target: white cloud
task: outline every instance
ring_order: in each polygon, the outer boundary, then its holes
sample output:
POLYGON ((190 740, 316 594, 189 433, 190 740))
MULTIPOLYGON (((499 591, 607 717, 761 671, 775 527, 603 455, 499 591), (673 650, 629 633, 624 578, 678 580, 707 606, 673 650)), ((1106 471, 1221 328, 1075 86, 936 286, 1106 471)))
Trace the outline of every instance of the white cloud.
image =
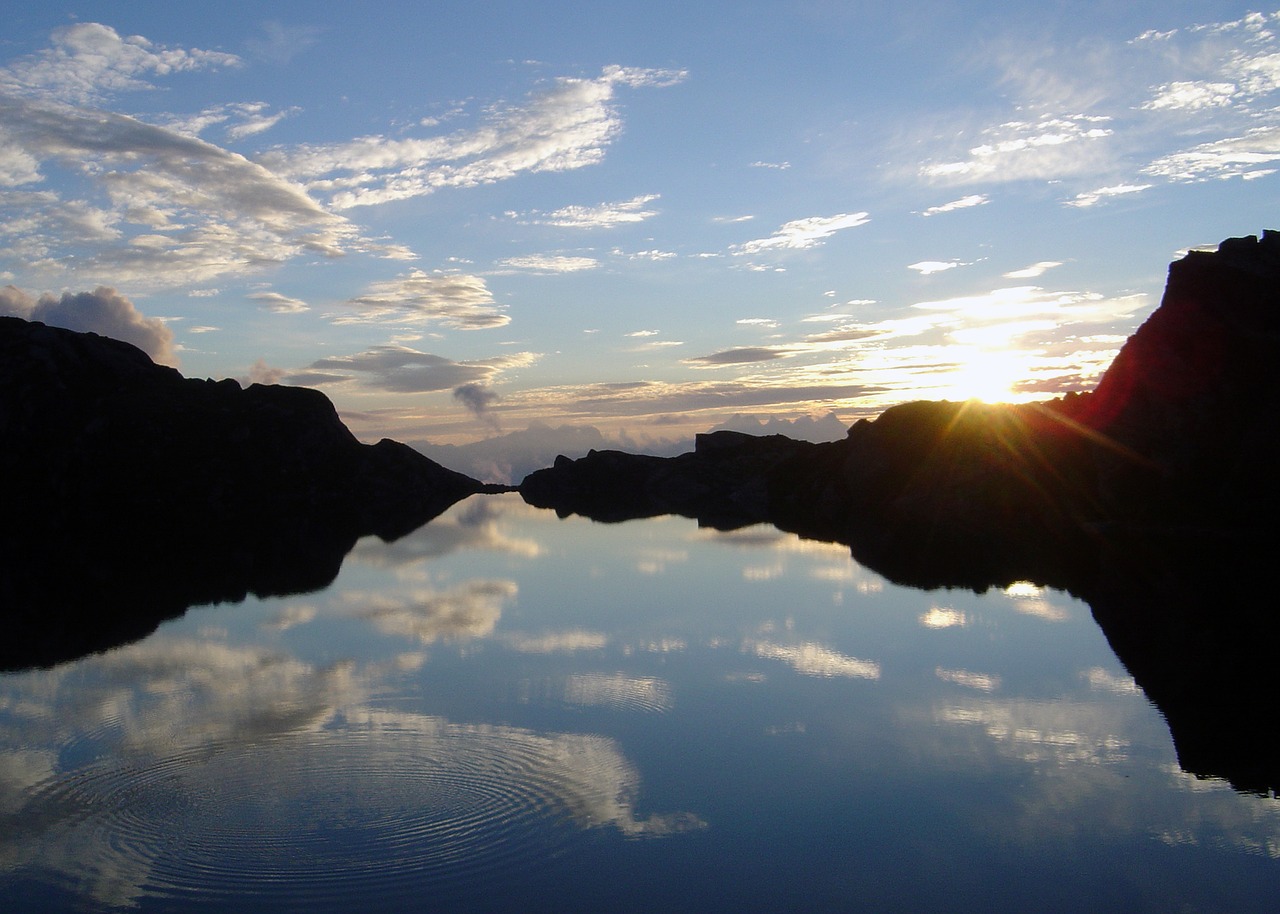
POLYGON ((511 318, 496 304, 483 278, 470 274, 415 271, 392 280, 374 282, 363 294, 349 300, 348 304, 359 310, 358 317, 338 318, 338 322, 359 321, 389 321, 431 322, 461 329, 488 329, 506 325, 511 318))
POLYGON ((24 95, 38 95, 82 104, 97 101, 112 93, 152 88, 145 76, 164 76, 175 72, 240 65, 241 60, 234 55, 215 51, 175 49, 158 46, 140 36, 121 37, 113 28, 97 23, 77 23, 55 29, 51 35, 52 47, 19 60, 0 71, 0 92, 24 95))
POLYGON ((761 658, 781 660, 803 674, 827 678, 842 677, 876 680, 881 676, 880 663, 851 657, 814 643, 787 645, 764 641, 754 641, 744 644, 744 652, 750 652, 761 658))
POLYGON ((540 254, 511 258, 501 261, 499 265, 516 269, 548 273, 569 273, 593 269, 599 265, 599 261, 589 257, 540 254))
POLYGON ((928 208, 921 213, 925 217, 946 213, 961 209, 984 205, 989 202, 989 197, 984 194, 972 194, 944 204, 928 208))
POLYGON ((1174 109, 1192 110, 1209 107, 1223 107, 1231 104, 1238 90, 1234 83, 1195 81, 1177 81, 1160 87, 1155 97, 1142 106, 1149 110, 1174 109))
POLYGON ((21 156, 0 154, 10 176, 28 185, 56 176, 62 189, 0 195, 0 257, 28 269, 96 275, 109 272, 117 282, 147 287, 191 286, 224 275, 250 272, 304 254, 339 255, 359 241, 355 227, 322 209, 299 188, 244 158, 207 142, 115 113, 0 94, 0 150, 20 150, 21 156), (22 168, 33 161, 39 169, 22 168))
POLYGON ((1243 177, 1257 171, 1259 167, 1280 161, 1280 125, 1253 128, 1239 136, 1230 137, 1198 145, 1188 150, 1167 155, 1156 160, 1143 170, 1145 174, 1177 181, 1193 181, 1232 176, 1243 177))
POLYGON ((800 250, 820 245, 837 231, 866 224, 869 220, 868 212, 857 212, 804 218, 787 222, 769 237, 750 241, 735 246, 734 253, 741 255, 753 255, 772 250, 800 250))
POLYGON ((913 270, 923 275, 931 275, 936 273, 948 271, 968 264, 958 261, 922 261, 907 265, 909 269, 913 270))
POLYGON ((1098 188, 1092 191, 1079 193, 1073 200, 1068 201, 1068 205, 1081 208, 1090 207, 1108 198, 1140 193, 1151 188, 1152 184, 1122 184, 1098 188))
POLYGON ((1042 275, 1049 270, 1057 267, 1062 266, 1062 262, 1054 261, 1041 261, 1022 269, 1007 272, 1002 274, 1004 278, 1011 279, 1027 279, 1036 278, 1042 275))
POLYGON ((298 299, 289 297, 277 292, 264 291, 247 295, 250 300, 260 303, 265 308, 277 313, 300 313, 309 310, 306 303, 298 299))
POLYGON ((521 105, 494 110, 481 126, 438 137, 392 140, 382 136, 370 136, 331 146, 307 146, 270 153, 262 160, 281 173, 301 181, 312 192, 325 198, 337 210, 423 196, 445 187, 468 187, 497 182, 525 172, 566 171, 597 163, 622 127, 615 105, 616 90, 621 87, 658 87, 671 85, 684 79, 684 71, 608 67, 595 79, 562 78, 521 105))
POLYGON ((629 200, 588 206, 574 205, 564 207, 545 214, 534 211, 519 218, 528 223, 570 228, 607 228, 623 224, 639 223, 658 214, 655 210, 647 209, 647 205, 660 197, 656 193, 634 197, 629 200))
POLYGON ((1082 114, 1042 117, 1033 121, 1017 120, 1009 121, 983 131, 982 142, 970 148, 961 158, 924 165, 920 171, 924 177, 952 183, 966 183, 980 180, 1011 181, 1032 178, 1044 179, 1091 170, 1095 163, 1090 148, 1084 144, 1111 136, 1112 128, 1099 126, 1106 119, 1082 114))

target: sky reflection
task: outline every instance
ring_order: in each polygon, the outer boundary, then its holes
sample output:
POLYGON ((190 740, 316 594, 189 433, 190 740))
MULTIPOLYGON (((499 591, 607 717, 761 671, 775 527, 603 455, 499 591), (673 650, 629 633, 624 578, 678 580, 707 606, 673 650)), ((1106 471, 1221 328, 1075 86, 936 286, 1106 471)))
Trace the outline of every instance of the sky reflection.
POLYGON ((834 548, 760 528, 718 535, 679 517, 604 526, 529 509, 512 496, 460 503, 434 524, 391 546, 362 542, 327 592, 192 610, 143 642, 71 664, 0 677, 0 898, 22 910, 200 907, 304 906, 311 910, 398 910, 427 893, 456 911, 511 907, 530 897, 544 910, 670 910, 820 908, 856 880, 865 905, 1018 910, 1052 884, 1070 910, 1165 910, 1181 900, 1191 909, 1267 910, 1280 884, 1280 803, 1190 778, 1178 770, 1165 723, 1111 654, 1086 609, 1063 595, 1020 584, 1006 592, 917 592, 891 586, 834 548), (756 566, 779 569, 765 580, 743 574, 756 566), (663 575, 641 564, 665 556, 663 575))

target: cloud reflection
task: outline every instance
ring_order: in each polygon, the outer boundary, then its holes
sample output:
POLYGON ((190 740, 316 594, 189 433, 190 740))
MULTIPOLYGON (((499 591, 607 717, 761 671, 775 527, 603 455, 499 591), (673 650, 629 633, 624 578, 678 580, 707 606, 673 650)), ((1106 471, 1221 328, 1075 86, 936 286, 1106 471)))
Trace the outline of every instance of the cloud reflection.
POLYGON ((826 678, 843 677, 876 680, 880 678, 881 668, 879 663, 847 656, 816 643, 805 643, 788 645, 762 640, 744 642, 743 651, 765 659, 779 660, 793 667, 796 671, 806 675, 826 678))
MULTIPOLYGON (((637 815, 640 775, 611 737, 537 731, 508 726, 468 724, 367 704, 387 676, 402 674, 403 664, 315 666, 257 648, 157 638, 54 670, 6 677, 0 740, 0 869, 41 871, 108 906, 134 906, 152 891, 186 891, 191 873, 169 865, 174 846, 196 867, 205 886, 273 887, 323 878, 374 880, 448 869, 462 855, 473 861, 461 878, 478 879, 485 867, 514 866, 531 846, 520 831, 551 817, 582 828, 610 828, 629 838, 657 837, 706 826, 692 813, 637 815), (280 854, 317 831, 335 828, 365 833, 364 843, 345 844, 343 858, 324 857, 318 844, 306 852, 280 854)), ((607 678, 576 684, 581 697, 646 693, 658 707, 670 705, 663 683, 607 678)))

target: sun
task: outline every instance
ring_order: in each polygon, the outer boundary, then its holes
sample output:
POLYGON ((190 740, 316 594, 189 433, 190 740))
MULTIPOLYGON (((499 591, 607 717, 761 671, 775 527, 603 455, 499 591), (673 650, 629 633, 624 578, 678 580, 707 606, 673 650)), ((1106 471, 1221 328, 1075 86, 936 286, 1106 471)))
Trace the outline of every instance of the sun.
MULTIPOLYGON (((1004 350, 965 347, 965 352, 955 362, 955 367, 948 371, 940 372, 937 378, 937 398, 955 400, 977 399, 987 403, 1014 402, 1026 399, 1027 394, 1018 392, 1017 386, 1031 377, 1032 365, 1032 353, 1008 349, 1004 350)), ((954 357, 957 353, 953 351, 947 354, 954 357)))

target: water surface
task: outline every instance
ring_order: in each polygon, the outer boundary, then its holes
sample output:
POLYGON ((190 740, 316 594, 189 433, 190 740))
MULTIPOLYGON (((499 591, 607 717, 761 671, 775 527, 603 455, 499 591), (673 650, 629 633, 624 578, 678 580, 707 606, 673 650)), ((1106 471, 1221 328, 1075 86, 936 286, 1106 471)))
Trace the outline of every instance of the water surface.
POLYGON ((514 496, 471 498, 399 542, 361 541, 326 592, 194 609, 141 642, 55 668, 0 676, 0 909, 18 911, 200 910, 701 911, 859 910, 1036 911, 1271 911, 1280 892, 1280 803, 1181 772, 1164 721, 1116 660, 1083 603, 1027 584, 985 594, 898 588, 852 561, 846 547, 802 540, 765 526, 721 534, 679 517, 603 525, 529 508, 514 496))

